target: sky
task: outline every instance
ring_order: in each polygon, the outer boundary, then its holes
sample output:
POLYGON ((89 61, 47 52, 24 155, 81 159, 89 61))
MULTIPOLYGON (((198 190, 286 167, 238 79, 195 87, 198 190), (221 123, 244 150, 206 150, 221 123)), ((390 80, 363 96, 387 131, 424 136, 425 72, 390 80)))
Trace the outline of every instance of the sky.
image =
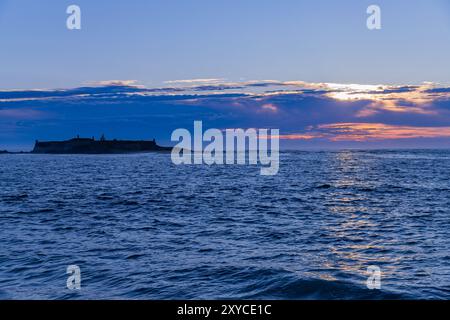
POLYGON ((247 79, 303 80, 312 82, 414 84, 426 81, 449 83, 450 65, 447 60, 450 49, 450 3, 446 0, 345 0, 341 1, 323 0, 214 0, 130 0, 126 1, 86 0, 57 1, 51 0, 0 0, 0 61, 1 65, 0 88, 49 88, 74 87, 86 82, 116 79, 134 79, 147 86, 158 86, 164 81, 180 79, 208 78, 247 79), (82 29, 75 31, 66 29, 66 7, 71 4, 79 4, 82 14, 82 29), (382 16, 382 30, 373 31, 366 29, 367 7, 374 3, 380 5, 382 16))
POLYGON ((104 1, 0 0, 0 149, 28 149, 36 139, 65 139, 77 134, 91 136, 103 133, 116 138, 141 138, 154 137, 168 144, 171 130, 180 127, 190 128, 194 120, 202 120, 210 127, 267 127, 280 129, 284 145, 291 148, 328 147, 448 147, 450 139, 449 93, 450 79, 450 2, 444 0, 386 1, 345 0, 341 1, 263 0, 200 0, 104 1), (382 30, 367 30, 367 6, 377 4, 381 7, 382 30), (82 16, 81 30, 68 30, 66 8, 72 4, 80 5, 82 16))

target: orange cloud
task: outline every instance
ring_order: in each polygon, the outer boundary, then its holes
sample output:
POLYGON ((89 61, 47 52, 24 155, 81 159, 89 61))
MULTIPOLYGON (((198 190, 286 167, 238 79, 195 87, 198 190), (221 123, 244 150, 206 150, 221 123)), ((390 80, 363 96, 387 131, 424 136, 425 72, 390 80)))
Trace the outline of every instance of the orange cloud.
POLYGON ((332 124, 319 126, 320 129, 326 129, 331 131, 331 135, 330 140, 335 141, 344 141, 348 140, 355 141, 380 140, 402 139, 423 138, 435 138, 450 137, 450 127, 426 127, 410 126, 390 125, 379 123, 342 123, 338 124, 332 124))
POLYGON ((384 140, 403 139, 426 138, 450 138, 450 127, 425 127, 413 126, 391 125, 379 123, 337 123, 331 124, 320 125, 308 133, 280 135, 278 138, 288 140, 309 140, 323 138, 332 141, 365 141, 384 140))

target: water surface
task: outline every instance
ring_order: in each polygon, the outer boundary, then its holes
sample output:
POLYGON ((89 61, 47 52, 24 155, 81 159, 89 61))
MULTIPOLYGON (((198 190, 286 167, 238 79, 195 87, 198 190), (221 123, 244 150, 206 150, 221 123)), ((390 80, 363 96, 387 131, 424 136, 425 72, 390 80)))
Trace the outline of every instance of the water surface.
POLYGON ((282 152, 279 175, 262 177, 257 166, 174 166, 168 154, 110 155, 0 155, 0 299, 204 299, 223 298, 246 299, 355 299, 450 298, 450 151, 411 150, 394 151, 282 152), (74 264, 81 268, 82 288, 78 293, 66 289, 66 267, 74 264), (367 268, 372 264, 382 269, 382 290, 367 290, 367 268))

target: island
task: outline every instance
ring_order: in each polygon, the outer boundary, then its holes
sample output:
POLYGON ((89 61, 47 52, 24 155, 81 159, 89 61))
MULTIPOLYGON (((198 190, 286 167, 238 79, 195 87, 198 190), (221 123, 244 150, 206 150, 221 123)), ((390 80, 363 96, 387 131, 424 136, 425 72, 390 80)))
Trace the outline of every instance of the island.
POLYGON ((78 136, 72 139, 64 141, 36 141, 34 148, 30 153, 35 154, 115 154, 138 153, 161 151, 165 151, 170 152, 173 148, 160 146, 156 143, 155 139, 147 141, 145 140, 107 140, 103 135, 98 141, 94 137, 90 138, 81 138, 78 136))

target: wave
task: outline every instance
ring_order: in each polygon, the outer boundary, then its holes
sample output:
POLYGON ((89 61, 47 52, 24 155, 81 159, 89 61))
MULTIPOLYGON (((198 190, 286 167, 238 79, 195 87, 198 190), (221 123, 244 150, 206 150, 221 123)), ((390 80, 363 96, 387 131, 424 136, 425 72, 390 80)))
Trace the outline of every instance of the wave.
MULTIPOLYGON (((405 295, 381 290, 370 290, 364 286, 353 282, 327 280, 316 278, 304 278, 296 273, 283 270, 252 267, 239 267, 235 266, 221 267, 201 266, 197 268, 175 270, 169 273, 170 285, 166 286, 165 290, 158 292, 158 297, 166 299, 219 299, 268 300, 366 300, 389 299, 393 300, 409 298, 405 295), (194 281, 196 285, 195 292, 182 290, 185 286, 186 278, 190 282, 194 281)), ((154 292, 156 288, 140 286, 138 289, 134 290, 126 296, 139 299, 144 291, 148 294, 154 292)))

